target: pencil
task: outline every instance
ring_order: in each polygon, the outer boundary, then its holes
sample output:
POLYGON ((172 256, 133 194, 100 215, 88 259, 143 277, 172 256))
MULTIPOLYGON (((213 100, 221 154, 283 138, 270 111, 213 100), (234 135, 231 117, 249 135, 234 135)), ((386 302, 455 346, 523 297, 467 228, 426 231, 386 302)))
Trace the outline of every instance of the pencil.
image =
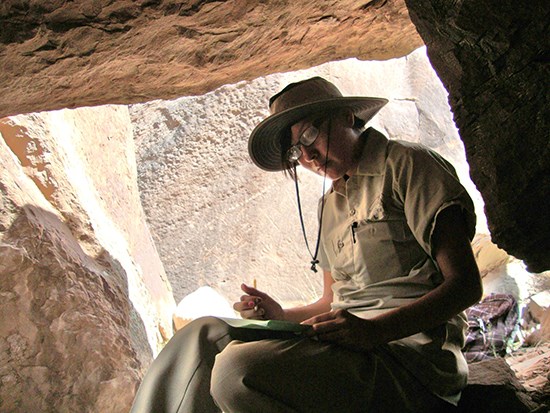
MULTIPOLYGON (((255 277, 253 280, 253 288, 256 289, 257 289, 257 281, 255 277)), ((254 311, 257 312, 259 308, 258 303, 256 303, 256 305, 254 307, 254 311)))

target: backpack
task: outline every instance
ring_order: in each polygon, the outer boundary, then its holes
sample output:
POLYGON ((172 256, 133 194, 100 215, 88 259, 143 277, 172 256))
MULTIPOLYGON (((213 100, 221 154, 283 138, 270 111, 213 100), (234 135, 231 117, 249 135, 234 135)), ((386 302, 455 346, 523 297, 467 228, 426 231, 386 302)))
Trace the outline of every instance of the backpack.
POLYGON ((517 335, 518 329, 519 310, 518 305, 514 297, 509 294, 491 294, 480 302, 472 306, 465 311, 468 319, 468 332, 463 350, 462 350, 468 363, 475 362, 506 355, 511 349, 517 335))

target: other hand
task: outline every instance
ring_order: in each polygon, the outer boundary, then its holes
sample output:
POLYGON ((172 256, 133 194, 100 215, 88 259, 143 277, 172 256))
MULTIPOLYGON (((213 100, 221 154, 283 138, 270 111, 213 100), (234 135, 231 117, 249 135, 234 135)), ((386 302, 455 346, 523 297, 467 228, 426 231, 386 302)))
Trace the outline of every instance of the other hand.
POLYGON ((334 343, 342 346, 354 351, 368 351, 378 344, 376 341, 376 334, 374 330, 372 321, 360 318, 352 314, 346 310, 339 309, 318 315, 302 322, 302 324, 312 325, 312 329, 307 332, 307 335, 320 341, 334 343))

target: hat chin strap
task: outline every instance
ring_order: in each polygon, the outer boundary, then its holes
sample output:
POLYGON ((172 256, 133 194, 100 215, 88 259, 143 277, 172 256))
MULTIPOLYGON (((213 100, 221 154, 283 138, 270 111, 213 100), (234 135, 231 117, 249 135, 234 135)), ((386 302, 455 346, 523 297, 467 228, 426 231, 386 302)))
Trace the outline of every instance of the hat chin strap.
POLYGON ((325 202, 326 177, 328 158, 331 127, 331 118, 329 118, 329 123, 328 127, 326 155, 324 165, 324 172, 322 190, 322 199, 319 220, 318 231, 315 250, 312 254, 309 244, 306 233, 301 204, 297 173, 297 161, 293 163, 294 174, 294 178, 298 208, 299 216, 303 235, 307 249, 312 259, 310 268, 314 273, 318 273, 317 266, 319 262, 317 258, 319 250, 322 227, 323 214, 325 202))

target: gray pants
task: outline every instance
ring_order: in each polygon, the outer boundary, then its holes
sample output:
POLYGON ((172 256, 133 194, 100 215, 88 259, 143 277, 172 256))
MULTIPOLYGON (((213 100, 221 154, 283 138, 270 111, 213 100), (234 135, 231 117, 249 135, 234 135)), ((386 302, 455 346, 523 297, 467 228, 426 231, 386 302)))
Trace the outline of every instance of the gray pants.
POLYGON ((224 321, 211 317, 205 317, 192 322, 174 336, 154 361, 146 375, 135 398, 132 413, 160 412, 181 413, 211 413, 223 411, 227 413, 288 413, 299 412, 332 413, 377 412, 435 412, 445 404, 420 384, 383 348, 367 353, 357 353, 332 345, 305 338, 298 338, 292 334, 230 327, 224 321))

